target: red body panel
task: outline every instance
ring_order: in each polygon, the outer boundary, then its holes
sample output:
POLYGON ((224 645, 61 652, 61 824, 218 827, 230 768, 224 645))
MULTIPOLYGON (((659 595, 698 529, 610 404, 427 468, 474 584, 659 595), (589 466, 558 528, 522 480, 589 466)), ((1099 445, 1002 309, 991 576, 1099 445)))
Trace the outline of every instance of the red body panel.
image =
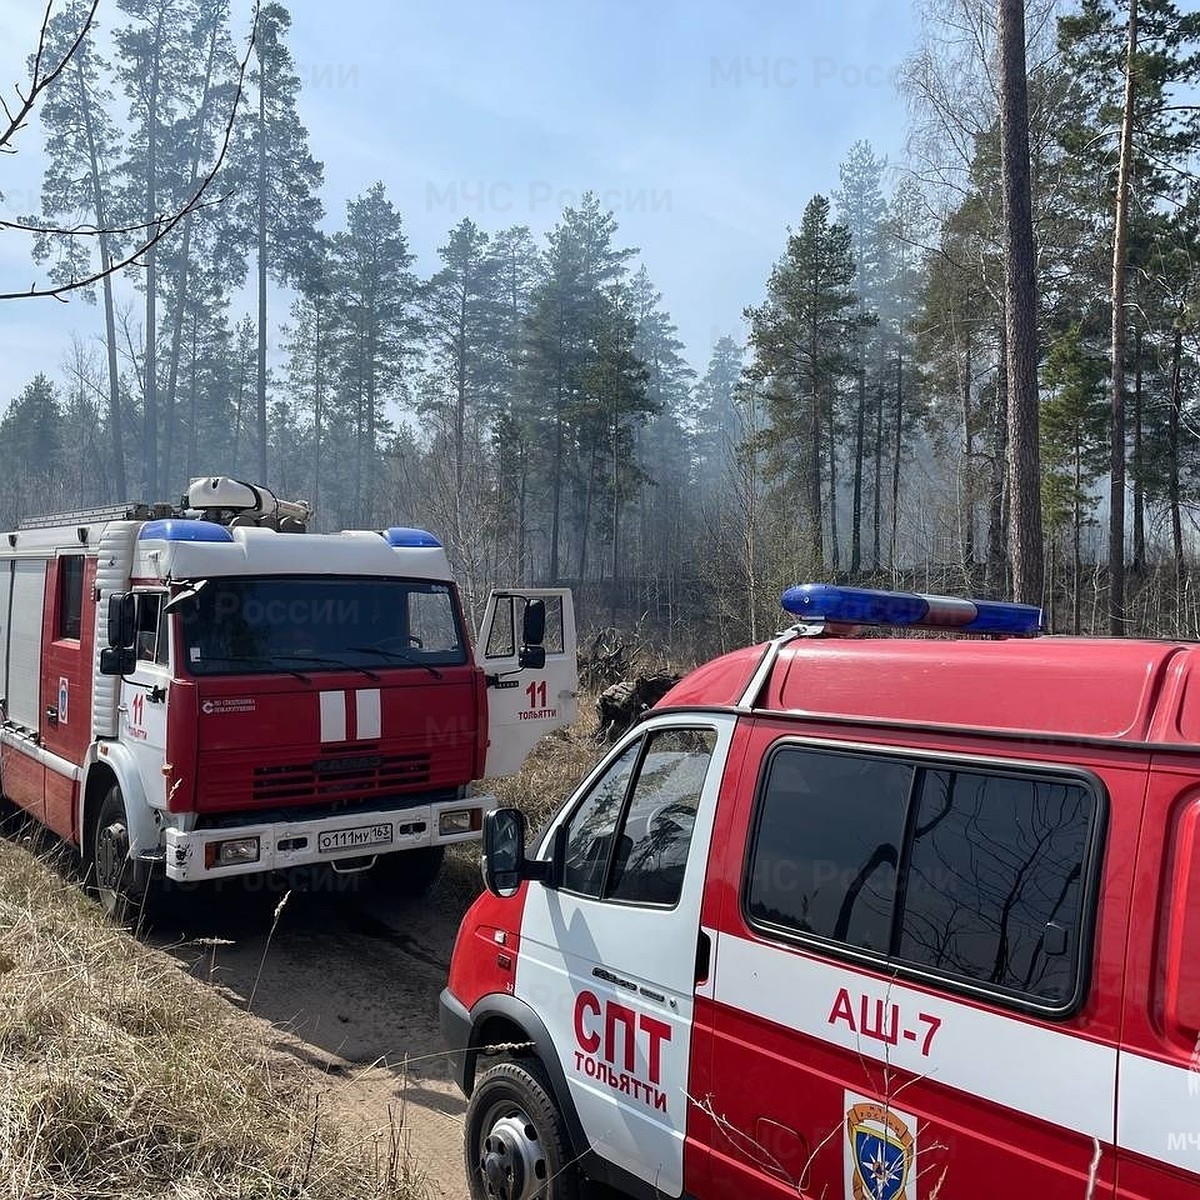
POLYGON ((475 779, 482 735, 478 724, 482 675, 475 667, 449 667, 434 687, 423 669, 379 670, 375 680, 355 671, 313 672, 308 683, 288 675, 198 678, 173 685, 166 753, 175 777, 186 780, 171 799, 173 811, 249 812, 314 804, 344 803, 367 805, 386 797, 456 789, 475 779), (379 737, 359 737, 355 715, 358 692, 379 692, 379 737), (321 693, 333 693, 346 718, 344 738, 321 742, 321 693), (194 754, 194 770, 184 773, 194 754))
POLYGON ((484 892, 465 913, 459 928, 451 960, 448 983, 449 990, 469 1010, 481 999, 490 994, 511 994, 513 987, 522 917, 528 884, 523 884, 512 897, 503 898, 484 892), (503 935, 503 942, 497 941, 497 935, 503 935))
MULTIPOLYGON (((1192 756, 1156 754, 1141 835, 1128 957, 1124 983, 1126 1013, 1122 1042, 1132 1053, 1195 1072, 1200 1035, 1200 860, 1197 856, 1200 812, 1200 764, 1192 756)), ((1196 1176, 1137 1154, 1122 1150, 1118 1163, 1118 1196, 1125 1200, 1195 1200, 1200 1191, 1196 1176)), ((1170 1135, 1199 1138, 1195 1093, 1190 1087, 1190 1105, 1179 1110, 1175 1127, 1163 1129, 1164 1144, 1170 1135)))

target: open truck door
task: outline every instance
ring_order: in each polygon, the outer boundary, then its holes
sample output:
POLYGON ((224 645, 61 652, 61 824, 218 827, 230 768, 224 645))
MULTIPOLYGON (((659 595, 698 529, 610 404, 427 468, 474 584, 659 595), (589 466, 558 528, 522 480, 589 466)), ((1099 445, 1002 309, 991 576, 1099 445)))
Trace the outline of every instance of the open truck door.
POLYGON ((485 771, 486 778, 510 775, 519 769, 534 746, 549 731, 572 724, 577 714, 577 643, 572 596, 569 589, 527 588, 497 590, 490 593, 477 643, 478 660, 487 676, 489 739, 485 771))

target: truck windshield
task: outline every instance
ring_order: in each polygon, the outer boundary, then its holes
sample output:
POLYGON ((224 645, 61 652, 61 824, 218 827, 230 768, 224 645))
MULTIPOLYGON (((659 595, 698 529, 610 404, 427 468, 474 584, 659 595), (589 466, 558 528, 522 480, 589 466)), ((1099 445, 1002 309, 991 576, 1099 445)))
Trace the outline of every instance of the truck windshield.
POLYGON ((183 661, 194 676, 290 671, 307 673, 340 669, 436 668, 467 663, 467 644, 450 584, 375 577, 335 577, 291 576, 210 578, 178 605, 183 661))

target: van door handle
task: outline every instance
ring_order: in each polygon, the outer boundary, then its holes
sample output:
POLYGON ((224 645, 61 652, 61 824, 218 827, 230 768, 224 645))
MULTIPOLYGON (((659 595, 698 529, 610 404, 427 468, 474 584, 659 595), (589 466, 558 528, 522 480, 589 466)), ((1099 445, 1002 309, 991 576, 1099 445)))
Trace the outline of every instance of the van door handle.
POLYGON ((53 725, 57 725, 59 721, 59 713, 57 707, 46 707, 45 715, 48 722, 53 725))
POLYGON ((166 688, 162 686, 154 686, 149 691, 147 695, 147 700, 152 703, 161 703, 165 700, 166 694, 166 688))
POLYGON ((694 981, 697 986, 704 984, 708 980, 711 963, 711 939, 706 932, 701 931, 698 938, 694 981))

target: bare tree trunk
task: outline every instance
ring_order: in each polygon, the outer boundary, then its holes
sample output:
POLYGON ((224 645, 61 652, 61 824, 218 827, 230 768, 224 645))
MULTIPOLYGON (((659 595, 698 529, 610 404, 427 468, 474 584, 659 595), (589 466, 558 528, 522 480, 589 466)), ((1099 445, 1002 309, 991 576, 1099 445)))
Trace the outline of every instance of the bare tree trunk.
MULTIPOLYGON (((152 239, 145 256, 146 318, 143 378, 143 425, 142 434, 144 499, 149 502, 158 501, 158 446, 157 431, 158 405, 156 384, 157 294, 157 250, 152 239)), ((157 172, 157 112, 160 75, 160 59, 164 10, 159 10, 155 46, 147 99, 147 186, 145 216, 148 233, 158 220, 157 172)))
POLYGON ((833 574, 837 575, 840 569, 840 556, 839 533, 837 513, 837 469, 835 421, 834 410, 834 398, 831 394, 828 417, 829 499, 830 539, 831 567, 833 574))
POLYGON ((1008 340, 1007 357, 1010 459, 1011 551, 1014 597, 1022 603, 1041 604, 1043 592, 1043 540, 1041 518, 1035 273, 1036 265, 1031 206, 1028 103, 1025 58, 1024 0, 998 0, 998 33, 1000 69, 1002 175, 1005 224, 1005 320, 1008 340))
POLYGON ((319 508, 322 458, 323 416, 323 353, 321 320, 325 296, 319 292, 314 295, 314 343, 313 347, 314 363, 314 458, 313 503, 314 509, 319 508))
POLYGON ((1133 570, 1136 575, 1143 575, 1146 565, 1145 538, 1145 490, 1143 480, 1143 370, 1142 354, 1143 332, 1139 325, 1135 330, 1134 432, 1132 465, 1133 471, 1133 570))
POLYGON ((971 389, 974 371, 973 347, 970 331, 967 329, 963 363, 960 372, 960 400, 963 428, 963 447, 962 555, 968 576, 972 573, 975 563, 975 493, 974 478, 976 469, 971 389))
POLYGON ((1008 396, 1006 366, 1007 344, 1003 321, 999 325, 999 351, 996 372, 996 397, 992 428, 987 560, 985 571, 985 588, 989 596, 998 597, 1006 594, 1007 581, 1006 576, 1007 550, 1006 537, 1006 498, 1008 423, 1008 396))
POLYGON ((1124 561, 1125 515, 1125 357, 1126 325, 1125 306, 1128 247, 1128 206, 1131 169, 1134 95, 1134 75, 1138 33, 1138 0, 1129 0, 1125 87, 1115 208, 1111 292, 1111 348, 1110 367, 1111 385, 1110 408, 1111 413, 1109 563, 1109 632, 1117 637, 1126 633, 1124 561))
MULTIPOLYGON (((103 272, 102 289, 105 325, 105 339, 108 374, 108 419, 115 499, 120 502, 128 498, 124 456, 119 370, 117 355, 114 305, 111 275, 112 259, 107 232, 100 232, 99 239, 101 265, 103 272)), ((97 227, 105 231, 108 226, 105 200, 101 183, 100 166, 90 99, 82 66, 82 56, 76 56, 75 65, 81 95, 85 134, 89 153, 89 172, 97 227)))
POLYGON ((885 358, 881 350, 876 390, 875 413, 875 439, 874 448, 872 535, 872 570, 878 573, 881 563, 881 505, 883 465, 884 423, 884 377, 886 365, 885 358))
MULTIPOLYGON (((184 320, 188 297, 190 248, 194 210, 187 213, 183 220, 179 264, 175 288, 173 322, 164 407, 164 476, 170 477, 170 460, 175 421, 175 404, 184 320)), ((189 173, 188 196, 194 194, 199 177, 201 154, 211 92, 211 78, 215 60, 217 37, 221 21, 214 13, 210 34, 201 99, 198 109, 189 173)), ((190 452, 195 436, 189 431, 189 465, 187 469, 190 476, 190 452)), ((193 379, 191 390, 191 402, 194 407, 195 383, 193 379)))
POLYGON ((903 359, 902 350, 898 347, 896 369, 896 410, 893 431, 892 494, 892 505, 889 550, 889 569, 894 571, 896 567, 900 484, 904 408, 903 399, 903 359))
MULTIPOLYGON (((863 485, 866 408, 866 380, 865 369, 860 350, 860 360, 858 372, 856 418, 852 516, 852 539, 850 569, 851 575, 858 575, 861 563, 862 491, 863 485)), ((860 327, 860 339, 863 334, 860 327)))
POLYGON ((1177 317, 1173 338, 1171 384, 1168 424, 1168 493, 1172 534, 1172 550, 1177 592, 1176 603, 1181 601, 1181 588, 1185 568, 1181 518, 1180 455, 1180 439, 1182 398, 1181 385, 1182 331, 1180 322, 1183 317, 1177 317))
POLYGON ((1082 451, 1081 440, 1077 434, 1075 445, 1072 547, 1072 617, 1071 630, 1074 635, 1079 635, 1081 630, 1082 559, 1081 554, 1082 508, 1082 451))
POLYGON ((267 143, 265 101, 267 85, 265 55, 259 50, 257 157, 257 366, 256 391, 256 420, 258 436, 257 470, 259 483, 266 484, 268 480, 266 378, 267 320, 267 224, 266 220, 267 192, 267 143))
POLYGON ((809 358, 813 372, 810 396, 812 438, 809 461, 809 492, 811 529, 809 536, 810 563, 808 569, 819 571, 823 570, 824 548, 821 477, 822 473, 822 415, 818 380, 816 376, 816 364, 818 360, 818 331, 816 321, 810 322, 809 339, 809 358))

